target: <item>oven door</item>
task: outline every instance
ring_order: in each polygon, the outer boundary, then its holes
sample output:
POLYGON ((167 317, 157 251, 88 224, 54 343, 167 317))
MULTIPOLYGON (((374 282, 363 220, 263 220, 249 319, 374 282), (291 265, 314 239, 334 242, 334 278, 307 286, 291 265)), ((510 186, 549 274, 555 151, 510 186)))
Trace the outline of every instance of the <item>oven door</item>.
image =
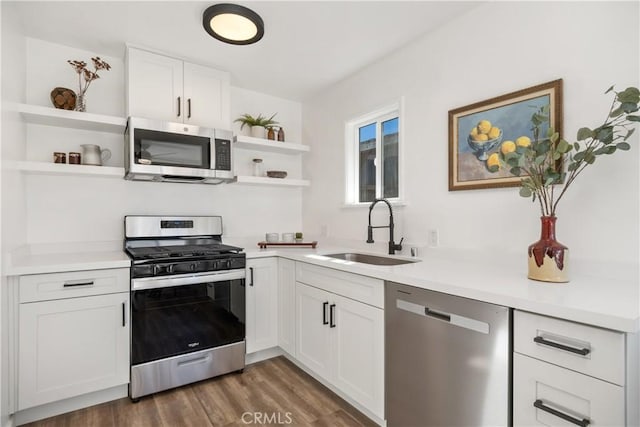
POLYGON ((132 365, 136 365, 175 356, 243 341, 245 337, 245 270, 230 271, 180 275, 155 278, 132 279, 131 314, 132 336, 132 365))

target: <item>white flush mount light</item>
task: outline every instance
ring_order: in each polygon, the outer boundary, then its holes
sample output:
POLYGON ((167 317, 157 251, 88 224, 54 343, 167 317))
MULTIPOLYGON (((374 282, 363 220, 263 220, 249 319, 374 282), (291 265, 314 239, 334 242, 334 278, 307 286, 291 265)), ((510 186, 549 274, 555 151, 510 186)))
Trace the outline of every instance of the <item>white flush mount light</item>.
POLYGON ((211 6, 204 11, 203 16, 203 26, 206 32, 213 37, 219 40, 230 44, 241 45, 251 44, 260 40, 264 34, 264 23, 260 16, 252 10, 242 6, 234 4, 223 3, 211 6))

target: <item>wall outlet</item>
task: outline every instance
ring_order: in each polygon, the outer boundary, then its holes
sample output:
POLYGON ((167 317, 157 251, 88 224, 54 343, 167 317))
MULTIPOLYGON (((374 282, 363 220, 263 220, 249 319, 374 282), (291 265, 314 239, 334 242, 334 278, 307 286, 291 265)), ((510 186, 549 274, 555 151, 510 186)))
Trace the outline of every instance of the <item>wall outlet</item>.
POLYGON ((439 243, 439 234, 438 229, 430 229, 428 233, 428 243, 429 247, 438 247, 439 243))
POLYGON ((320 233, 321 237, 327 237, 328 233, 328 229, 327 225, 321 225, 320 229, 320 233))

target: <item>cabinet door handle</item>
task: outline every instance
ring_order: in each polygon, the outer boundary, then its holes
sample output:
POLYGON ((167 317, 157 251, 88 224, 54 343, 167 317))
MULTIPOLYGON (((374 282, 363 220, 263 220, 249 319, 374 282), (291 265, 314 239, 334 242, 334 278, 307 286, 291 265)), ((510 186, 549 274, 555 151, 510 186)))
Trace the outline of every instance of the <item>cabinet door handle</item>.
POLYGON ((190 118, 191 116, 191 98, 188 98, 188 103, 187 103, 188 105, 187 118, 190 118))
POLYGON ((122 326, 125 327, 126 325, 126 305, 124 301, 122 304, 122 326))
POLYGON ((328 320, 327 319, 327 307, 329 303, 328 302, 324 302, 323 305, 323 325, 325 325, 329 324, 328 320))
POLYGON ((588 355, 590 353, 590 349, 586 348, 577 348, 565 345, 544 339, 542 336, 536 336, 532 340, 538 344, 549 346, 555 348, 584 356, 588 355))
POLYGON ((331 304, 329 308, 330 313, 330 328, 334 328, 336 327, 335 320, 335 310, 336 304, 331 304))
POLYGON ((89 286, 94 285, 94 281, 84 281, 82 282, 65 282, 63 285, 63 287, 67 287, 84 286, 89 286))
POLYGON ((581 420, 577 418, 568 415, 564 413, 545 405, 542 400, 538 399, 533 404, 533 406, 541 410, 551 414, 571 423, 579 426, 586 427, 590 424, 590 420, 585 418, 581 420))
POLYGON ((249 285, 252 286, 254 286, 254 269, 253 267, 249 267, 250 273, 250 281, 249 285))
POLYGON ((177 117, 180 117, 181 115, 181 96, 177 97, 177 117))

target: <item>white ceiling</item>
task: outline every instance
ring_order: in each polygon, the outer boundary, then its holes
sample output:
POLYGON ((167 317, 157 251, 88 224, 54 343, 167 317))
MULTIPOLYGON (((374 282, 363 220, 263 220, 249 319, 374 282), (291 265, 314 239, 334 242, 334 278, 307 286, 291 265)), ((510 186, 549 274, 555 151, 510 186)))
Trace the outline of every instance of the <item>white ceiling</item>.
POLYGON ((217 1, 199 2, 131 1, 78 1, 68 2, 48 1, 30 2, 17 4, 25 35, 92 51, 104 55, 123 57, 125 42, 156 49, 188 60, 231 72, 233 85, 293 100, 302 100, 372 63, 448 20, 480 4, 476 1, 433 1, 338 1, 238 2, 260 14, 265 22, 265 37, 256 44, 247 46, 227 45, 210 37, 202 28, 202 12, 217 1))

